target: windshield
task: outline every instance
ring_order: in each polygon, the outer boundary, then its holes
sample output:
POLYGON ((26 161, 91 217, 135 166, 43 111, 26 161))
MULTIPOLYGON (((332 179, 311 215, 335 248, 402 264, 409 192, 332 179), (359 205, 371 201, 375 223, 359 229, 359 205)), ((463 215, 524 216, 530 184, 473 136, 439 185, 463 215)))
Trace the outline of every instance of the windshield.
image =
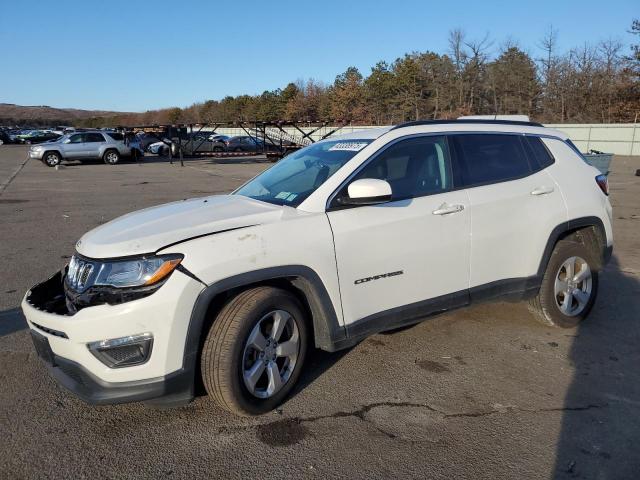
POLYGON ((349 140, 323 141, 309 146, 287 156, 272 167, 237 190, 233 193, 269 203, 296 207, 300 204, 358 152, 373 140, 349 140))

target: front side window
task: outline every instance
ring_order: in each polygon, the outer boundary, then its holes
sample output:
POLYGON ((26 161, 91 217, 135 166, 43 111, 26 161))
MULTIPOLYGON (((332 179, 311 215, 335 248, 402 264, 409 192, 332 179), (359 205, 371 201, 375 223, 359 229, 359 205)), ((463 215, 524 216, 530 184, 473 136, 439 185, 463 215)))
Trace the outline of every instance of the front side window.
POLYGON ((460 134, 450 136, 455 146, 457 155, 461 161, 461 179, 464 186, 475 186, 517 179, 528 175, 532 172, 522 144, 520 135, 492 134, 460 134))
POLYGON ((372 178, 385 180, 390 184, 392 191, 392 200, 398 200, 428 195, 442 192, 452 188, 452 181, 450 159, 445 136, 424 136, 399 141, 383 151, 360 171, 353 180, 372 178))
POLYGON ((82 143, 83 141, 83 135, 81 134, 74 134, 76 135, 71 135, 69 139, 69 143, 82 143))
POLYGON ((279 205, 298 206, 310 195, 372 140, 355 140, 343 141, 337 140, 316 143, 290 154, 270 168, 233 193, 245 196, 258 200, 279 205))

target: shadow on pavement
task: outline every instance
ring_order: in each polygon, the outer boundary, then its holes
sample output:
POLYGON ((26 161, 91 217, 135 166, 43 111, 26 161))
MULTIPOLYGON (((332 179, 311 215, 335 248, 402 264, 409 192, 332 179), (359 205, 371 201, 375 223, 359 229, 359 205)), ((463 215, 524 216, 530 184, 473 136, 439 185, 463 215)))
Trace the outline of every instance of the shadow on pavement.
POLYGON ((28 328, 25 318, 20 308, 7 309, 9 310, 0 311, 0 337, 5 336, 24 329, 28 328))
POLYGON ((578 328, 569 355, 569 359, 574 369, 574 377, 565 397, 561 430, 558 442, 556 460, 553 478, 592 478, 597 479, 630 478, 640 478, 640 378, 640 282, 634 272, 625 272, 615 255, 608 266, 601 272, 598 299, 590 315, 578 328))
POLYGON ((305 362, 305 366, 299 379, 289 396, 289 398, 293 397, 313 383, 353 349, 349 348, 332 353, 313 348, 308 351, 308 356, 305 362))

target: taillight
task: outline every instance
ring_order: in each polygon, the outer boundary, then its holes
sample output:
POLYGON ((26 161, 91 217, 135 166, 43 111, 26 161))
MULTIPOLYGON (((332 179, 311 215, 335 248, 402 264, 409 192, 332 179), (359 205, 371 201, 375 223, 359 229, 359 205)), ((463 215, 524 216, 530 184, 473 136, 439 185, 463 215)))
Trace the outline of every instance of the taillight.
POLYGON ((609 194, 609 187, 608 182, 607 175, 602 174, 595 177, 596 182, 604 194, 608 196, 609 194))

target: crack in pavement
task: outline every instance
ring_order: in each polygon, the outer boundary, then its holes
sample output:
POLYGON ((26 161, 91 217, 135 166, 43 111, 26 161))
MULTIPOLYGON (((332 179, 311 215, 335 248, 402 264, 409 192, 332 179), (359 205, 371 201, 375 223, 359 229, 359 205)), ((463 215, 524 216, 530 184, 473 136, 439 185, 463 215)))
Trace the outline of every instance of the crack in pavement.
POLYGON ((17 176, 25 166, 29 159, 29 155, 27 154, 25 158, 21 163, 8 178, 6 181, 0 184, 0 196, 17 176))
POLYGON ((606 408, 609 404, 591 404, 576 406, 556 407, 529 409, 512 406, 496 409, 482 411, 450 413, 445 412, 425 403, 399 402, 378 402, 366 405, 355 410, 334 412, 330 414, 307 417, 298 417, 286 418, 256 425, 237 427, 228 427, 219 429, 217 433, 235 433, 250 430, 257 430, 258 438, 265 443, 272 446, 284 446, 296 444, 302 440, 309 432, 305 425, 327 419, 356 418, 368 424, 390 439, 406 441, 412 444, 417 441, 400 437, 395 434, 384 429, 373 420, 367 417, 368 413, 377 408, 383 407, 396 408, 418 408, 425 409, 438 415, 443 419, 456 418, 476 418, 499 414, 518 413, 578 412, 606 408))

